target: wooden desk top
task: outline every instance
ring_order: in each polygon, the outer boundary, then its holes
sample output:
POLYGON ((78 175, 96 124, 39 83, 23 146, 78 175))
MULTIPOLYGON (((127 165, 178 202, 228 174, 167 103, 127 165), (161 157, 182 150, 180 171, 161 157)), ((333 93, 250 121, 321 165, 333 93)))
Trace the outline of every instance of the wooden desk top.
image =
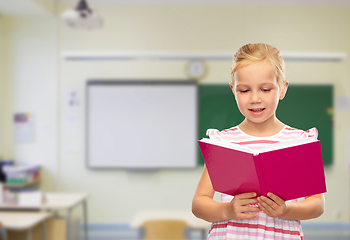
POLYGON ((4 228, 12 230, 27 230, 35 226, 45 220, 52 215, 48 212, 22 212, 2 211, 4 212, 0 212, 0 223, 1 221, 4 227, 4 228))
POLYGON ((14 209, 18 210, 23 209, 44 210, 60 210, 72 208, 76 206, 78 204, 87 199, 88 195, 89 194, 83 193, 78 193, 56 192, 47 192, 45 193, 44 194, 44 200, 42 204, 38 206, 12 205, 14 204, 0 204, 0 209, 14 209))
POLYGON ((44 194, 44 198, 45 198, 43 205, 43 209, 51 209, 55 210, 72 208, 79 204, 83 201, 87 199, 88 195, 89 194, 83 193, 67 193, 53 192, 51 193, 49 192, 44 194))

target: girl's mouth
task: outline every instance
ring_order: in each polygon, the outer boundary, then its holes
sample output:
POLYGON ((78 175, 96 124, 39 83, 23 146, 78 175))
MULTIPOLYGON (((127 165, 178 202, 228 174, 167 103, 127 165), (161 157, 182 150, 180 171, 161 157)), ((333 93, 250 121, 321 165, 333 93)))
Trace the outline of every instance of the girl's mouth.
POLYGON ((264 110, 266 109, 264 108, 253 108, 255 109, 250 109, 248 110, 254 113, 259 113, 263 111, 264 110))

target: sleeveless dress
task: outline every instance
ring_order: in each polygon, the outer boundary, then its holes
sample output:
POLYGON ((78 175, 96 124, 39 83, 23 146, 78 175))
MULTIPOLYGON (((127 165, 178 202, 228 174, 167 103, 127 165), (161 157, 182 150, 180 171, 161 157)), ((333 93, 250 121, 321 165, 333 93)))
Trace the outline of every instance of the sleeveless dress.
MULTIPOLYGON (((303 240, 303 234, 300 221, 269 217, 261 210, 256 217, 252 219, 236 220, 232 220, 213 223, 209 232, 207 240, 235 240, 239 239, 246 240, 295 240, 303 240)), ((300 130, 286 125, 280 132, 275 135, 268 137, 257 137, 251 136, 245 133, 237 126, 221 131, 214 129, 208 129, 207 134, 210 138, 222 141, 231 142, 242 145, 245 145, 253 150, 257 150, 269 145, 282 141, 310 137, 317 139, 318 133, 317 129, 313 128, 307 131, 300 130)), ((233 196, 221 194, 221 202, 230 202, 233 198, 233 196)), ((298 200, 289 200, 293 202, 298 200)))

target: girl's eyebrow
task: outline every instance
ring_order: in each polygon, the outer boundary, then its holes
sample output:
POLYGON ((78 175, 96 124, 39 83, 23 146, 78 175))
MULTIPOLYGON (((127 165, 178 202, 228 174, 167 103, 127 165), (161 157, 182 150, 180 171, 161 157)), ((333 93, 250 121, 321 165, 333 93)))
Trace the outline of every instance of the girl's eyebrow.
MULTIPOLYGON (((274 84, 269 82, 267 82, 259 84, 259 86, 274 86, 274 84)), ((238 84, 237 83, 236 88, 241 87, 250 87, 250 85, 248 84, 238 84)))
POLYGON ((271 86, 275 86, 274 85, 273 83, 265 82, 267 83, 262 83, 261 86, 267 85, 271 86))
POLYGON ((245 84, 239 84, 235 86, 237 87, 235 88, 240 87, 249 87, 249 85, 245 84))

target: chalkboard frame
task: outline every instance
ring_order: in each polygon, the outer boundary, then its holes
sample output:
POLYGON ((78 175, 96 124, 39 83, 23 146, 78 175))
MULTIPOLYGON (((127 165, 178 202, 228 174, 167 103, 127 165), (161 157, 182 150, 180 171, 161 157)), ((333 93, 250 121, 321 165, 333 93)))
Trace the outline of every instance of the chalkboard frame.
MULTIPOLYGON (((284 99, 280 101, 276 114, 279 119, 286 124, 292 127, 305 130, 315 127, 318 129, 319 134, 318 138, 321 142, 324 166, 330 166, 333 162, 333 89, 333 85, 329 84, 290 84, 286 95, 284 99)), ((199 120, 198 127, 198 140, 206 136, 206 129, 211 128, 221 130, 229 128, 237 125, 245 119, 239 111, 233 94, 229 84, 200 84, 198 88, 199 100, 199 111, 198 116, 199 120)), ((198 147, 198 163, 203 164, 205 163, 198 147)))

